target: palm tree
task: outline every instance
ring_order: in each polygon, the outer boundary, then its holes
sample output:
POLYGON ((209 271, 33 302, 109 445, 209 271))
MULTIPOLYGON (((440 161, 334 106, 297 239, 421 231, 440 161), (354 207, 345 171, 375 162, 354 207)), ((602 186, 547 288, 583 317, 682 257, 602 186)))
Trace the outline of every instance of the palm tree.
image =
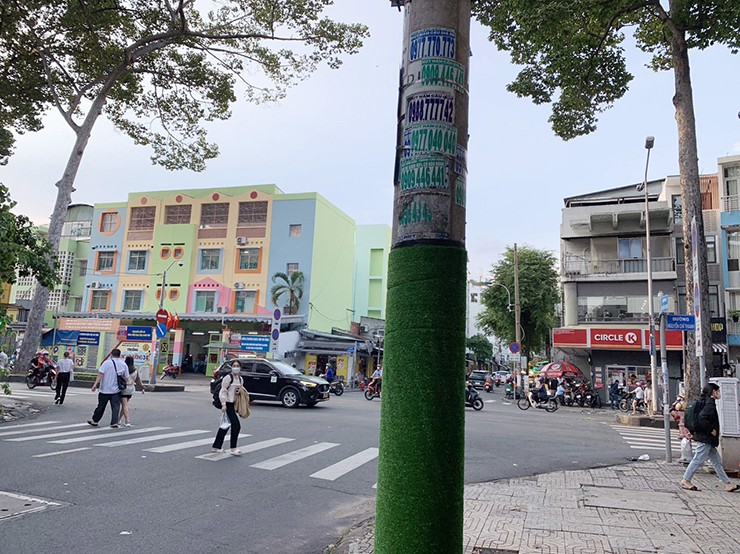
POLYGON ((272 282, 276 284, 270 289, 272 303, 277 306, 280 298, 287 293, 289 296, 288 302, 285 306, 285 310, 286 315, 293 315, 297 313, 303 293, 303 287, 304 277, 303 273, 298 270, 288 275, 279 271, 272 276, 272 282))

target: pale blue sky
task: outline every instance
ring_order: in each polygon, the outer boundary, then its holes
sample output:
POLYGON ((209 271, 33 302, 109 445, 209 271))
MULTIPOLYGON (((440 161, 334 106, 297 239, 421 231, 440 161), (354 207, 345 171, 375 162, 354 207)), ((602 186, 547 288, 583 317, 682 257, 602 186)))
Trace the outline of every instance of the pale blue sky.
MULTIPOLYGON (((362 224, 391 222, 393 161, 398 68, 400 64, 403 16, 385 0, 336 0, 334 11, 342 20, 365 22, 373 33, 360 54, 347 60, 338 71, 323 69, 289 92, 289 98, 276 105, 260 106, 238 103, 230 120, 210 126, 210 139, 220 143, 221 154, 203 173, 169 172, 150 164, 148 148, 137 147, 101 119, 85 154, 72 201, 86 203, 122 201, 133 191, 274 183, 287 193, 317 191, 362 224)), ((549 109, 508 93, 504 87, 517 75, 506 54, 497 52, 482 27, 473 22, 470 73, 470 123, 467 234, 471 276, 478 277, 496 261, 506 245, 517 243, 558 252, 560 213, 564 197, 641 181, 645 162, 644 137, 655 135, 649 175, 650 179, 678 173, 676 127, 672 103, 673 75, 667 72, 656 74, 644 67, 648 57, 630 49, 627 63, 636 76, 627 95, 601 117, 596 133, 566 142, 554 136, 548 124, 549 109)), ((701 172, 716 172, 716 158, 740 151, 740 59, 721 48, 691 55, 701 172)), ((19 138, 14 158, 0 170, 0 180, 9 186, 18 209, 39 223, 49 219, 56 192, 53 185, 62 172, 74 138, 56 113, 50 113, 45 130, 19 138)))

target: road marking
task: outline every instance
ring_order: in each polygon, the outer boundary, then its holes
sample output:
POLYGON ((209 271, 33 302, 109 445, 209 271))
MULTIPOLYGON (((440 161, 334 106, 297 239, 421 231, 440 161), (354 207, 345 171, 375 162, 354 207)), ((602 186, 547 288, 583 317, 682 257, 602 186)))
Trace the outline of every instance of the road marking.
POLYGON ((373 489, 377 489, 377 485, 379 484, 375 483, 372 487, 373 489))
POLYGON ((495 403, 495 400, 486 400, 483 402, 488 403, 495 403))
MULTIPOLYGON (((630 448, 634 449, 647 450, 666 451, 664 447, 651 446, 631 445, 630 444, 630 448)), ((676 449, 672 448, 672 451, 676 449)), ((680 451, 680 446, 679 449, 680 451)))
MULTIPOLYGON (((164 453, 191 448, 205 445, 213 443, 214 438, 206 438, 185 442, 172 444, 163 446, 146 449, 143 450, 147 452, 164 453)), ((240 437, 248 437, 252 435, 247 434, 245 435, 240 435, 240 437)))
POLYGON ((332 481, 342 476, 372 460, 378 457, 379 449, 373 447, 360 452, 310 475, 310 477, 332 481))
MULTIPOLYGON (((279 437, 277 438, 263 441, 242 446, 239 447, 243 454, 253 452, 281 444, 293 441, 295 439, 279 437)), ((197 456, 194 458, 212 461, 219 461, 233 456, 227 452, 223 453, 213 452, 206 454, 197 456)))
POLYGON ((254 467, 259 469, 274 470, 297 461, 340 445, 336 443, 321 442, 305 448, 294 451, 284 455, 269 459, 259 463, 249 466, 254 467))
POLYGON ((115 447, 154 441, 162 439, 179 437, 205 433, 209 433, 211 431, 203 430, 190 430, 192 431, 187 431, 157 435, 117 441, 95 444, 95 446, 115 447))
POLYGON ((91 448, 89 447, 82 447, 80 448, 72 449, 68 450, 58 451, 42 454, 34 455, 31 457, 37 458, 41 458, 76 452, 88 450, 91 448))
MULTIPOLYGON (((142 434, 143 433, 158 431, 170 429, 170 427, 152 427, 148 428, 144 428, 132 430, 120 431, 114 434, 117 437, 124 435, 142 434)), ((76 437, 68 439, 64 439, 49 441, 48 442, 52 444, 67 444, 77 442, 81 442, 89 440, 97 440, 99 436, 86 436, 84 437, 76 437)))
MULTIPOLYGON (((6 441, 16 441, 18 442, 30 440, 35 440, 47 438, 52 438, 70 435, 92 432, 101 430, 102 429, 92 428, 86 423, 82 423, 80 424, 75 424, 63 426, 53 427, 41 430, 41 429, 33 431, 45 431, 61 429, 66 429, 82 427, 86 427, 88 428, 80 431, 69 431, 65 432, 39 435, 35 435, 28 437, 21 437, 9 439, 3 439, 6 441)), ((14 435, 29 432, 28 430, 21 432, 12 432, 0 434, 2 436, 14 435)))
MULTIPOLYGON (((25 424, 17 425, 10 426, 9 428, 17 429, 24 428, 41 426, 54 424, 60 422, 55 420, 55 421, 40 422, 34 423, 25 424)), ((20 431, 17 433, 21 433, 26 431, 20 431)), ((31 431, 35 431, 35 428, 34 430, 31 431)), ((1 433, 0 436, 2 436, 1 433)))

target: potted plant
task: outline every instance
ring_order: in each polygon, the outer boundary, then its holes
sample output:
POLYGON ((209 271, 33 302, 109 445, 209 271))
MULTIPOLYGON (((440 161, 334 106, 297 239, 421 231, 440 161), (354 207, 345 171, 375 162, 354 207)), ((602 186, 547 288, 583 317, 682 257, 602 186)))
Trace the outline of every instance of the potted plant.
POLYGON ((732 310, 730 313, 731 317, 733 322, 737 323, 740 319, 740 310, 732 310))

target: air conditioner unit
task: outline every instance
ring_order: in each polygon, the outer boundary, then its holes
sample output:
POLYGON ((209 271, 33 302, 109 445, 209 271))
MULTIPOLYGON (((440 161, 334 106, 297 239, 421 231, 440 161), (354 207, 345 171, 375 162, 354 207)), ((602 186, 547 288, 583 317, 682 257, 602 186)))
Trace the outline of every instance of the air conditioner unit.
POLYGON ((236 241, 237 245, 246 245, 247 243, 247 239, 248 238, 239 236, 239 237, 236 238, 236 241))
POLYGON ((102 283, 100 282, 94 281, 96 282, 91 282, 89 286, 94 289, 102 287, 102 283))
POLYGON ((217 313, 222 314, 228 313, 228 311, 226 307, 217 307, 216 310, 217 313))
POLYGON ((235 282, 233 288, 237 290, 240 290, 245 288, 245 283, 243 282, 235 282))
POLYGON ((360 331, 363 332, 367 332, 369 331, 369 327, 366 325, 360 325, 360 331))

